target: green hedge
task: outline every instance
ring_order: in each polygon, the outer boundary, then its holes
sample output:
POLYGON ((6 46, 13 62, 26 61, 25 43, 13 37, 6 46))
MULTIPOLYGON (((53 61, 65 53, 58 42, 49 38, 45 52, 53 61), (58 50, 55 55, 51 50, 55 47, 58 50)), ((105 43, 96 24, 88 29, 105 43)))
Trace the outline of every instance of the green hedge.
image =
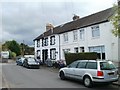
POLYGON ((93 52, 86 52, 82 53, 65 53, 66 64, 68 65, 74 61, 79 60, 93 60, 97 59, 97 53, 93 52))

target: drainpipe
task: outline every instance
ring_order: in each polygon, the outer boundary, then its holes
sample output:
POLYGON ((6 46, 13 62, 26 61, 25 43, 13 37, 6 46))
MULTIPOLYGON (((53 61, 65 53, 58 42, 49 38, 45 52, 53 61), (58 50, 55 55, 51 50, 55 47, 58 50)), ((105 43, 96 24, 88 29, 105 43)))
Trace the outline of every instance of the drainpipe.
POLYGON ((58 33, 59 39, 59 58, 61 61, 61 52, 60 41, 60 35, 58 33))

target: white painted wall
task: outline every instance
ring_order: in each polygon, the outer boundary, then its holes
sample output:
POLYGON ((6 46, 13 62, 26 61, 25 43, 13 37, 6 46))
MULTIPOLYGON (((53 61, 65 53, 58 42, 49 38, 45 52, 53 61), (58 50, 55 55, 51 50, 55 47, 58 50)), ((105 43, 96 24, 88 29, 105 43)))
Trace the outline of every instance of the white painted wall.
POLYGON ((63 34, 60 34, 61 50, 61 56, 62 54, 61 58, 64 59, 65 59, 64 56, 63 49, 70 49, 70 52, 74 52, 74 48, 76 47, 80 48, 80 47, 84 46, 85 50, 85 52, 89 52, 89 48, 87 47, 96 46, 100 46, 104 45, 105 47, 106 59, 116 61, 118 61, 118 39, 119 38, 115 37, 114 36, 111 32, 112 28, 113 28, 111 23, 109 22, 105 22, 107 23, 103 23, 99 24, 100 32, 100 37, 96 38, 94 38, 92 37, 92 33, 91 26, 87 27, 84 28, 85 32, 85 36, 84 40, 80 40, 80 34, 79 30, 81 29, 78 29, 78 38, 77 42, 74 42, 73 39, 73 31, 67 32, 68 34, 69 39, 68 42, 64 42, 63 34))
POLYGON ((84 47, 85 51, 85 52, 89 52, 89 47, 94 46, 99 46, 104 45, 105 47, 106 59, 111 60, 117 62, 119 59, 120 61, 120 37, 119 39, 112 34, 111 31, 113 27, 111 23, 112 22, 106 22, 104 23, 98 24, 100 29, 100 37, 96 38, 94 38, 92 37, 92 33, 91 26, 87 27, 84 28, 85 31, 84 40, 80 40, 80 31, 79 31, 80 29, 77 30, 78 34, 78 39, 77 41, 73 41, 73 31, 67 32, 68 34, 68 42, 64 42, 64 40, 63 33, 58 35, 56 33, 55 38, 55 45, 50 45, 50 36, 48 36, 48 41, 49 45, 47 46, 42 47, 42 40, 40 40, 40 46, 38 49, 37 44, 36 40, 35 42, 35 54, 36 56, 36 51, 39 50, 41 51, 41 59, 42 57, 42 50, 44 49, 48 49, 48 51, 49 49, 48 54, 50 58, 50 49, 55 48, 58 53, 56 55, 56 60, 60 60, 61 59, 65 60, 64 53, 63 54, 63 49, 70 49, 70 52, 73 53, 74 53, 74 48, 77 47, 79 48, 79 52, 80 51, 80 47, 84 47), (60 43, 59 42, 59 36, 60 38, 60 43), (60 47, 59 49, 59 43, 60 45, 60 47), (60 49, 60 51, 58 50, 60 49))

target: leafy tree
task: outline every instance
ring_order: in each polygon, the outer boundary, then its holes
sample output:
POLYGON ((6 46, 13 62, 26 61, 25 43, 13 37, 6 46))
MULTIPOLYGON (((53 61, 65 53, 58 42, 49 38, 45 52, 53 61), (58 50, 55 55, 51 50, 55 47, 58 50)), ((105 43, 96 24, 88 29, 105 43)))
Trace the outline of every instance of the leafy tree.
POLYGON ((14 40, 10 41, 6 41, 2 46, 3 50, 10 50, 12 52, 16 53, 17 56, 21 54, 20 49, 20 45, 14 40))
POLYGON ((119 5, 115 5, 114 4, 113 9, 115 12, 113 16, 111 18, 112 23, 114 27, 114 30, 113 28, 112 32, 115 36, 120 38, 120 9, 119 5))

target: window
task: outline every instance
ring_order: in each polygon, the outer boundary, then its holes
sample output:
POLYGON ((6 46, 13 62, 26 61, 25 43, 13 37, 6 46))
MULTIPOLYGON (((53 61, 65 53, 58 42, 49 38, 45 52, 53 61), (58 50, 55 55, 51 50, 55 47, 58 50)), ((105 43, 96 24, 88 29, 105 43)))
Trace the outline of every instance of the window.
POLYGON ((48 46, 48 38, 45 38, 45 46, 48 46))
POLYGON ((76 41, 77 41, 78 37, 77 31, 73 31, 73 40, 76 41))
POLYGON ((50 49, 50 59, 55 60, 56 58, 56 49, 54 48, 52 49, 50 49))
POLYGON ((94 47, 89 47, 89 52, 97 52, 98 59, 105 59, 105 46, 92 46, 94 47))
POLYGON ((97 69, 97 63, 95 62, 88 62, 86 68, 89 69, 97 69))
POLYGON ((42 42, 42 46, 45 46, 45 39, 43 37, 42 42))
POLYGON ((40 50, 37 50, 37 59, 40 59, 40 50))
POLYGON ((64 39, 64 42, 68 42, 68 33, 64 33, 63 35, 64 39))
POLYGON ((92 37, 99 37, 100 35, 100 33, 99 26, 93 26, 95 27, 91 27, 92 31, 92 37))
POLYGON ((84 29, 81 29, 80 32, 80 40, 84 40, 84 29))
POLYGON ((85 68, 86 66, 86 62, 80 62, 77 67, 78 68, 85 68))
POLYGON ((77 53, 78 53, 78 47, 76 47, 75 49, 74 47, 74 52, 77 53))
POLYGON ((37 47, 40 47, 40 40, 37 40, 37 47))
POLYGON ((101 70, 109 70, 116 69, 115 65, 111 62, 100 62, 100 66, 101 70))
POLYGON ((72 63, 67 67, 72 68, 76 68, 78 64, 78 62, 76 61, 72 63))
POLYGON ((42 41, 42 46, 48 46, 48 38, 43 38, 42 41))
POLYGON ((50 45, 54 45, 55 43, 55 36, 51 36, 50 39, 50 45))
POLYGON ((80 52, 84 52, 84 47, 80 47, 80 52))
POLYGON ((64 54, 65 53, 69 53, 70 51, 70 49, 63 49, 64 54))

